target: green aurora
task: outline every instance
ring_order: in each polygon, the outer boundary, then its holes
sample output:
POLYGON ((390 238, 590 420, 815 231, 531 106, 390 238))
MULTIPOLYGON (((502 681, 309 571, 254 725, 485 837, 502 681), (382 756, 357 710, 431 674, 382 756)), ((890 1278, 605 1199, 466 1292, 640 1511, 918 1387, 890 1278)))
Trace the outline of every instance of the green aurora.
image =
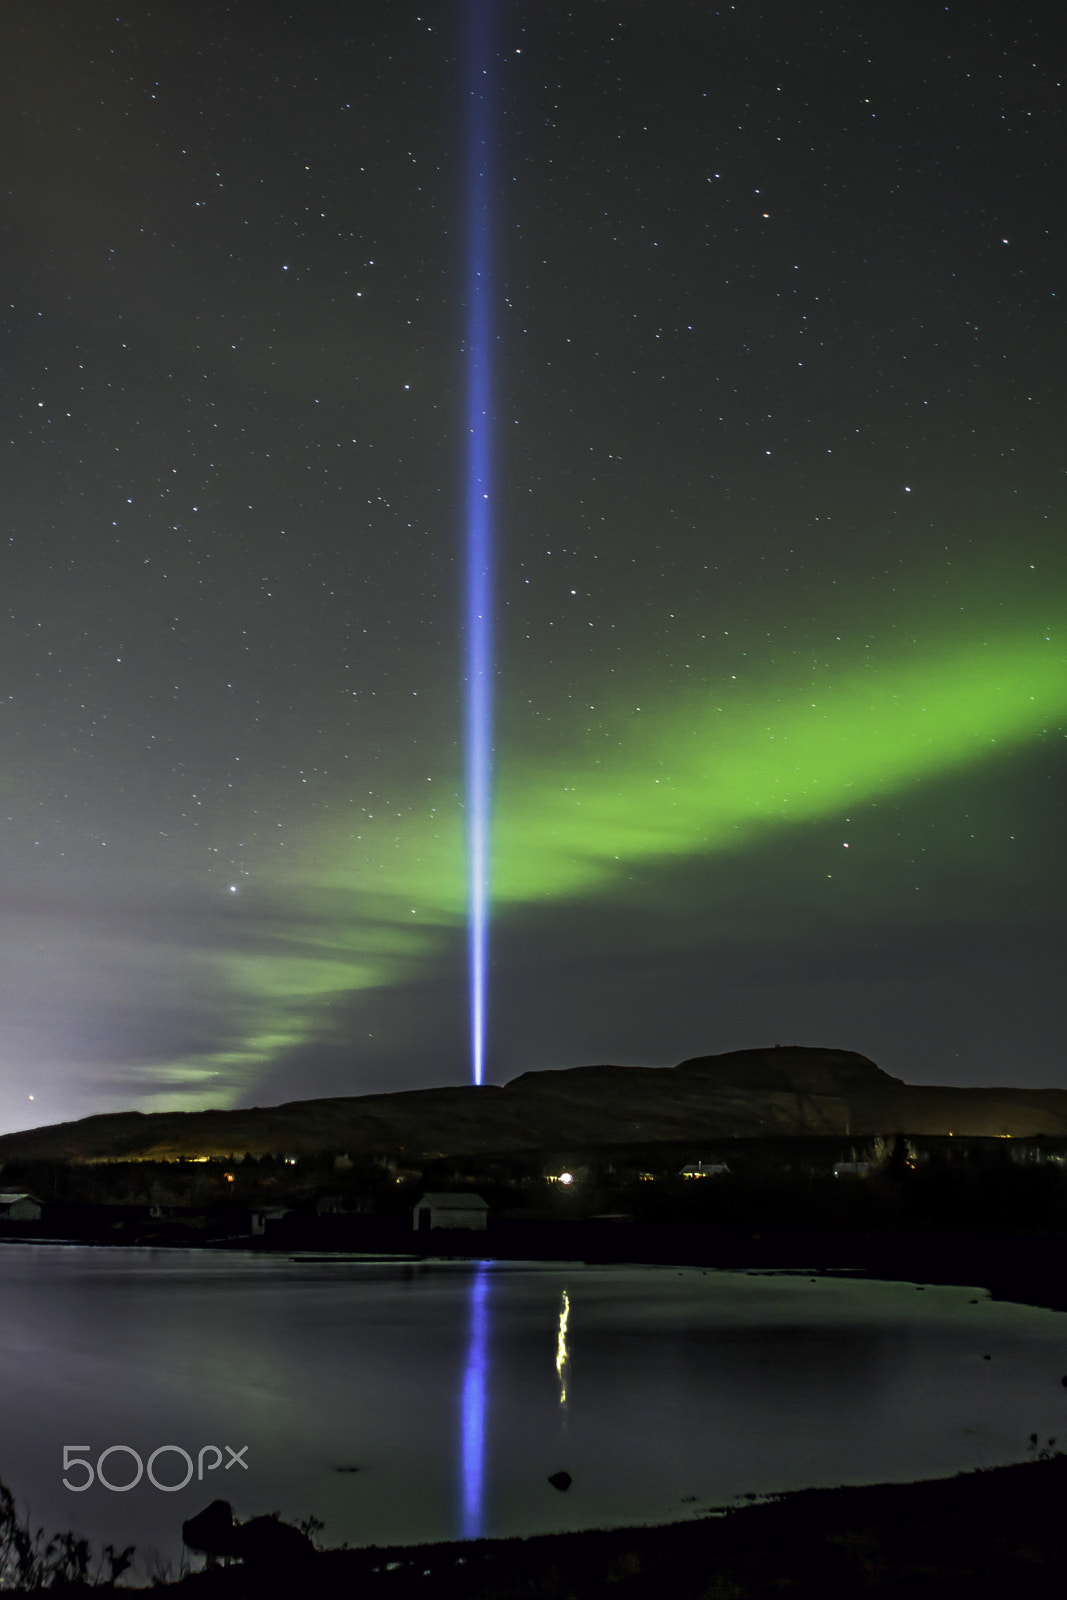
MULTIPOLYGON (((610 898, 615 884, 638 869, 741 853, 876 799, 911 792, 969 768, 999 762, 1057 728, 1067 707, 1067 672, 1063 649, 1048 626, 1035 624, 986 639, 918 644, 890 659, 872 649, 846 670, 809 667, 799 682, 770 674, 754 689, 725 674, 718 688, 616 706, 602 717, 595 741, 579 725, 507 748, 498 765, 491 890, 498 915, 610 898)), ((358 828, 311 829, 273 890, 277 911, 269 932, 238 953, 219 951, 235 1018, 256 1019, 223 1055, 166 1069, 158 1076, 183 1087, 168 1105, 199 1104, 209 1083, 213 1104, 226 1081, 237 1098, 260 1066, 328 1029, 330 1007, 344 995, 421 981, 421 975, 456 962, 457 931, 463 920, 462 818, 456 798, 449 809, 424 802, 388 805, 358 828)))

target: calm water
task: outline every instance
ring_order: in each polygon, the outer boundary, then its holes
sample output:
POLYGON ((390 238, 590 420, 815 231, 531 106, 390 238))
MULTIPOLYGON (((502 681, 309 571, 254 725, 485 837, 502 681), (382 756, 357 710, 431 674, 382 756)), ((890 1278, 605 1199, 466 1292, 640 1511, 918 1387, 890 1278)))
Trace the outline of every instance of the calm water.
MULTIPOLYGON (((102 1543, 153 1548, 176 1564, 182 1520, 221 1495, 243 1516, 276 1509, 291 1521, 317 1515, 327 1544, 407 1542, 673 1520, 730 1503, 744 1493, 938 1475, 1025 1458, 1028 1434, 1067 1434, 1067 1316, 994 1302, 981 1290, 680 1269, 524 1264, 317 1262, 207 1253, 6 1246, 0 1248, 0 1475, 48 1532, 71 1527, 102 1543), (142 1480, 129 1491, 64 1488, 63 1446, 82 1446, 93 1465, 110 1445, 130 1446, 102 1462, 106 1479, 124 1486, 158 1446, 179 1445, 195 1463, 202 1447, 244 1449, 243 1465, 220 1466, 173 1493, 142 1480), (546 1483, 561 1468, 574 1478, 565 1495, 546 1483)), ((186 1476, 185 1459, 173 1451, 156 1458, 155 1477, 170 1486, 186 1476)))

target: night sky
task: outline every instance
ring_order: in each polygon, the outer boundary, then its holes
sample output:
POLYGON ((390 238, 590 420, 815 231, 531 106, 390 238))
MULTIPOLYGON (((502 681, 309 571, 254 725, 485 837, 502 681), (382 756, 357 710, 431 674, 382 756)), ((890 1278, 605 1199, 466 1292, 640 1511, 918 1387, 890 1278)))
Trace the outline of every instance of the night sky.
MULTIPOLYGON (((493 90, 496 646, 488 1079, 600 1061, 653 1065, 776 1041, 857 1049, 908 1081, 1067 1087, 1062 1045, 1065 638, 1065 116, 1055 8, 1013 4, 519 2, 483 0, 497 27, 493 90)), ((122 1108, 189 1109, 468 1082, 463 830, 466 72, 458 3, 7 0, 0 23, 4 283, 0 1103, 3 1130, 122 1108)))

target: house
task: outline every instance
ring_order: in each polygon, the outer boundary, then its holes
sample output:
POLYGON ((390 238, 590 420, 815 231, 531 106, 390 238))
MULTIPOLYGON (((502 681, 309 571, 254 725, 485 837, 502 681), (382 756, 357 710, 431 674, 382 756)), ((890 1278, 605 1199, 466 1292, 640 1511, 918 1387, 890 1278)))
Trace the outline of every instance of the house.
POLYGON ((277 1223, 290 1214, 288 1209, 284 1207, 260 1207, 252 1209, 250 1213, 250 1233, 254 1236, 261 1236, 265 1234, 268 1224, 277 1223))
POLYGON ((1052 1165, 1060 1167, 1067 1166, 1067 1155, 1048 1149, 1029 1141, 1016 1140, 1009 1150, 1010 1159, 1016 1164, 1052 1165))
POLYGON ((321 1195, 316 1199, 316 1214, 320 1216, 329 1215, 341 1215, 365 1212, 370 1209, 369 1197, 364 1195, 334 1193, 321 1195))
POLYGON ((39 1221, 42 1214, 41 1202, 34 1196, 26 1192, 0 1192, 0 1221, 25 1222, 39 1221))
MULTIPOLYGON (((150 1221, 171 1224, 180 1224, 186 1227, 202 1229, 207 1227, 212 1217, 216 1215, 210 1208, 156 1202, 149 1206, 148 1216, 150 1221)), ((126 1210, 131 1208, 122 1207, 126 1210)))
POLYGON ((471 1193, 424 1193, 413 1209, 413 1228, 420 1232, 432 1229, 465 1229, 486 1230, 489 1205, 479 1196, 471 1193))
POLYGON ((834 1164, 833 1173, 835 1177, 846 1177, 865 1178, 873 1174, 877 1169, 877 1163, 866 1161, 839 1161, 834 1164))
POLYGON ((689 1164, 681 1169, 680 1175, 686 1178, 695 1178, 709 1176, 729 1175, 729 1168, 726 1163, 718 1162, 698 1162, 689 1164))

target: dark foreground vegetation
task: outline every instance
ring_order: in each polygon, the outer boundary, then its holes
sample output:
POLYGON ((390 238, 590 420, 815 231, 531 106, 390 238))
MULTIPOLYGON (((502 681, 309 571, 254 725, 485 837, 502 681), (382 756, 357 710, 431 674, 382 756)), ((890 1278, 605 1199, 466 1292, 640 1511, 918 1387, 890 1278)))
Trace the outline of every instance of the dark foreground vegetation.
MULTIPOLYGON (((320 1551, 292 1564, 218 1566, 156 1586, 153 1592, 199 1600, 331 1600, 523 1600, 662 1600, 765 1600, 782 1595, 814 1600, 869 1594, 923 1600, 958 1594, 977 1600, 1003 1600, 1004 1595, 1061 1596, 1067 1579, 1067 1458, 1044 1451, 1042 1459, 940 1481, 802 1492, 714 1517, 666 1526, 399 1548, 320 1551)), ((98 1596, 128 1592, 109 1583, 88 1588, 59 1575, 52 1592, 98 1596)), ((14 1588, 11 1596, 41 1592, 37 1588, 14 1588)))

